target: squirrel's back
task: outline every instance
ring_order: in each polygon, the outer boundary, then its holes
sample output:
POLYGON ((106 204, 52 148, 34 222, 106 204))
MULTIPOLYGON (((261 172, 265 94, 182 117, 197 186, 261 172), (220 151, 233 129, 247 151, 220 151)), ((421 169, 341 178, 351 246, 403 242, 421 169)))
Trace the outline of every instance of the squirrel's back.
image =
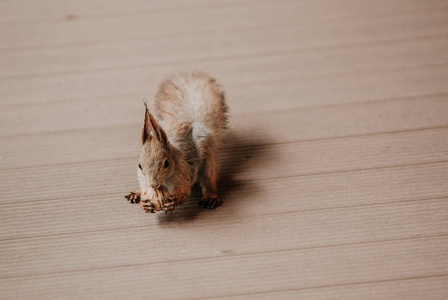
POLYGON ((227 122, 227 106, 225 100, 225 95, 221 86, 217 83, 215 79, 203 73, 198 72, 189 74, 177 75, 171 77, 161 83, 155 99, 155 109, 156 117, 164 123, 192 122, 202 124, 212 131, 216 134, 220 135, 223 129, 225 129, 227 122))

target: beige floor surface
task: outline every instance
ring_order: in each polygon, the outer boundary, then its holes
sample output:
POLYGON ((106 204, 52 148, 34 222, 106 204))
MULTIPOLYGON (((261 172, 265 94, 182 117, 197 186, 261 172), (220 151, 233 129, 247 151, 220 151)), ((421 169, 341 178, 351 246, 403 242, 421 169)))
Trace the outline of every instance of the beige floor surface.
POLYGON ((448 2, 441 0, 281 0, 277 1, 233 0, 146 1, 142 0, 1 0, 0 7, 0 299, 444 299, 448 298, 448 2), (223 151, 220 190, 224 205, 213 211, 198 209, 193 198, 173 215, 145 214, 135 205, 128 204, 122 196, 137 187, 136 173, 143 112, 142 98, 151 102, 159 82, 172 72, 204 70, 216 77, 226 88, 231 113, 230 126, 223 151))

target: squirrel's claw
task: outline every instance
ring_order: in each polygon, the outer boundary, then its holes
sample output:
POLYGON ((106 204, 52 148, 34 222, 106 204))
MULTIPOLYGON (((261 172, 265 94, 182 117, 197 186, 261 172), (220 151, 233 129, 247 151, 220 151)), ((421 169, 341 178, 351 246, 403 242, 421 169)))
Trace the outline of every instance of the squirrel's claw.
POLYGON ((205 198, 203 199, 198 201, 197 205, 203 208, 214 209, 222 205, 222 201, 221 201, 217 198, 205 198))
POLYGON ((140 195, 136 193, 132 192, 130 193, 123 198, 127 199, 130 203, 134 204, 135 202, 136 204, 140 202, 140 195))
POLYGON ((172 198, 168 198, 162 207, 162 209, 165 213, 166 215, 169 212, 174 212, 175 206, 176 208, 176 203, 174 199, 172 198))
POLYGON ((145 213, 151 212, 149 213, 156 213, 154 204, 148 201, 142 201, 140 204, 141 208, 145 211, 145 213))

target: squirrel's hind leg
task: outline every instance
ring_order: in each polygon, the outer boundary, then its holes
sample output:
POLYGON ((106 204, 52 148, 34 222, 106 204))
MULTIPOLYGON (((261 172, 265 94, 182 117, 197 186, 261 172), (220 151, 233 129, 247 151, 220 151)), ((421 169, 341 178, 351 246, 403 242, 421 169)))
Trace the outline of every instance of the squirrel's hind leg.
POLYGON ((204 164, 202 168, 202 171, 199 177, 199 183, 202 188, 202 199, 198 202, 198 206, 205 208, 214 209, 222 204, 218 197, 217 183, 218 173, 218 167, 219 169, 217 154, 215 153, 209 148, 206 153, 206 159, 204 160, 204 164))
POLYGON ((141 194, 141 190, 140 188, 134 192, 132 192, 125 196, 125 197, 130 203, 135 204, 133 203, 138 204, 140 202, 141 194))

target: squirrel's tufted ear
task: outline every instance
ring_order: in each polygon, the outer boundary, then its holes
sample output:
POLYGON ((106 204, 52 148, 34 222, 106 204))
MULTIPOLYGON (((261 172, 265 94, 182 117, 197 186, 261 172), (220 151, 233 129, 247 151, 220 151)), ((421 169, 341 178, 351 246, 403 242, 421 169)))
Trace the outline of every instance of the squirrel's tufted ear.
POLYGON ((165 146, 168 146, 168 139, 166 134, 162 127, 160 126, 151 113, 148 112, 151 130, 153 131, 153 133, 152 137, 153 137, 159 142, 165 146))
POLYGON ((144 123, 142 131, 142 145, 148 140, 151 138, 151 132, 153 129, 152 127, 150 114, 147 105, 148 104, 144 102, 145 108, 145 116, 144 123))
POLYGON ((157 122, 153 116, 149 111, 147 108, 147 114, 149 118, 150 128, 153 132, 153 136, 158 140, 159 140, 159 126, 157 122))
POLYGON ((164 131, 159 125, 151 113, 150 113, 146 103, 144 103, 145 105, 145 120, 142 132, 142 145, 148 140, 152 138, 154 138, 161 143, 166 146, 168 145, 168 141, 166 133, 164 131))

